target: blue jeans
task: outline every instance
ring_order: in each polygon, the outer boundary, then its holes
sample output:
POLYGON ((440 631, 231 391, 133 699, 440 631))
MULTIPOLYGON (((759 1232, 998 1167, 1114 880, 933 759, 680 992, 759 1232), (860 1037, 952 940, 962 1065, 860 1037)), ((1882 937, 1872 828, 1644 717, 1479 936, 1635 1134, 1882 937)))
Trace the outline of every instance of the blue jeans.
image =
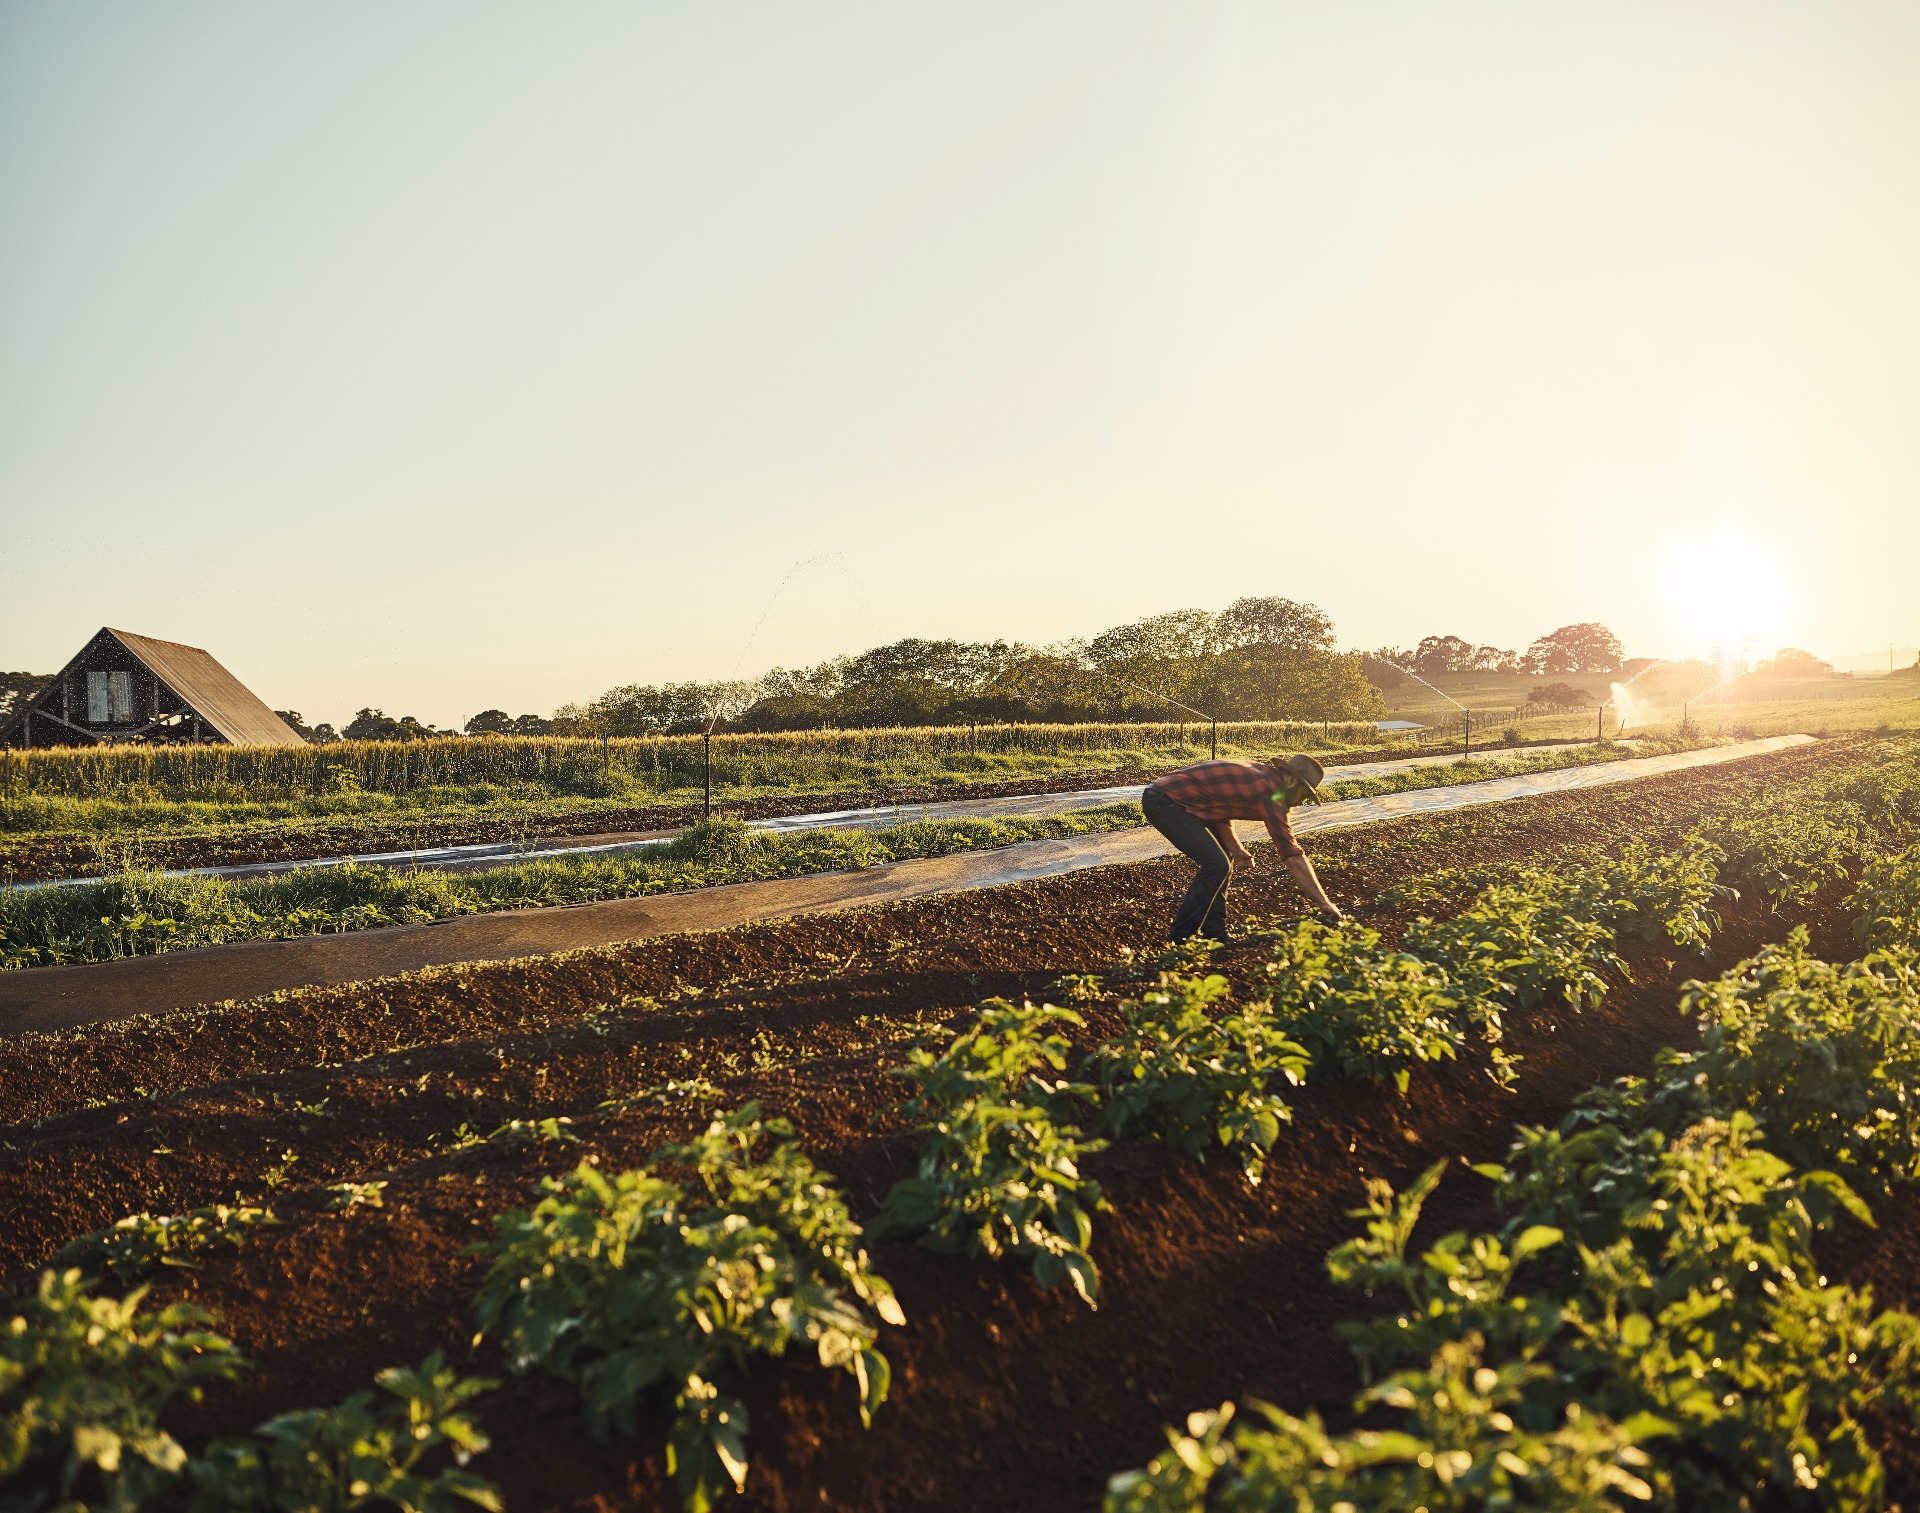
POLYGON ((1142 808, 1146 820, 1180 851, 1200 868, 1176 911, 1169 934, 1170 941, 1179 942, 1198 934, 1220 941, 1229 939, 1226 920, 1225 901, 1232 868, 1228 855, 1209 824, 1151 786, 1143 793, 1142 808))

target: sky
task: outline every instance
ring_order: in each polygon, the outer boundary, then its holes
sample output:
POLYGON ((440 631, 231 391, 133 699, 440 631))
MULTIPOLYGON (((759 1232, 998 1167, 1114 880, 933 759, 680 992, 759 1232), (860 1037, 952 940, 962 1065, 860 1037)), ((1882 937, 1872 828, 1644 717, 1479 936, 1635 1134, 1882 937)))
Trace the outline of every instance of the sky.
POLYGON ((451 725, 488 706, 541 714, 619 683, 752 675, 911 635, 1052 642, 1158 612, 1271 593, 1320 604, 1355 648, 1449 633, 1513 648, 1570 621, 1603 620, 1635 655, 1691 656, 1732 635, 1846 656, 1920 635, 1920 9, 1889 3, 1418 3, 624 4, 393 0, 306 5, 0 0, 0 667, 51 672, 103 624, 207 647, 273 705, 339 724, 364 704, 451 725))

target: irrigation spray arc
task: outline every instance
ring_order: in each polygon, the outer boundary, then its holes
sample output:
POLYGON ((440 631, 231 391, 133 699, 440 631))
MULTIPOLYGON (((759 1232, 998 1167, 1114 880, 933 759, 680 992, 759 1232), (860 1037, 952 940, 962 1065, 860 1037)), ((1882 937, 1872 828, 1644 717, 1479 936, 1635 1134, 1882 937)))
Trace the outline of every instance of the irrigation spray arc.
POLYGON ((1644 719, 1632 718, 1633 712, 1641 707, 1639 701, 1633 698, 1627 691, 1641 678, 1661 667, 1675 665, 1665 659, 1655 659, 1622 683, 1617 682, 1610 685, 1610 698, 1600 706, 1600 718, 1604 719, 1604 709, 1610 705, 1615 708, 1619 723, 1617 733, 1624 733, 1630 723, 1636 725, 1645 723, 1644 719))
POLYGON ((1210 757, 1215 760, 1218 756, 1218 743, 1217 732, 1219 721, 1217 717, 1114 674, 1084 659, 1080 666, 1086 671, 1146 695, 1208 722, 1210 727, 1210 757))
POLYGON ((1444 692, 1413 670, 1384 658, 1380 658, 1397 670, 1413 678, 1462 711, 1463 719, 1463 756, 1471 756, 1471 712, 1468 707, 1444 692))
MULTIPOLYGON (((837 566, 866 594, 865 585, 847 568, 840 552, 830 552, 798 560, 792 564, 770 595, 744 642, 727 684, 738 684, 740 670, 753 643, 769 617, 776 603, 794 578, 806 567, 830 564, 837 566)), ((712 776, 711 753, 714 730, 723 712, 720 695, 717 690, 709 706, 709 720, 703 735, 703 817, 712 818, 712 776)))

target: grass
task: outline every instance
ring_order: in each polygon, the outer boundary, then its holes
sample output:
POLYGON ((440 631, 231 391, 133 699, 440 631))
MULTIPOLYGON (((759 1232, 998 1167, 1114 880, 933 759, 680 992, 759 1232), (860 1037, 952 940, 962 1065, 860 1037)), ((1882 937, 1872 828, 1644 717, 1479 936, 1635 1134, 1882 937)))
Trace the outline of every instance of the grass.
MULTIPOLYGON (((1683 679, 1686 674, 1656 670, 1637 680, 1630 691, 1641 703, 1628 734, 1657 734, 1679 728, 1683 714, 1707 735, 1737 737, 1851 731, 1893 732, 1920 729, 1920 670, 1907 669, 1892 675, 1835 675, 1805 679, 1774 679, 1748 675, 1710 693, 1683 679), (1688 707, 1685 700, 1703 693, 1688 707)), ((1510 712, 1524 707, 1530 690, 1548 681, 1565 682, 1590 694, 1597 702, 1611 699, 1613 676, 1575 674, 1553 680, 1514 674, 1457 674, 1432 677, 1438 693, 1410 678, 1387 695, 1389 717, 1457 726, 1459 714, 1449 697, 1475 712, 1475 728, 1492 732, 1512 724, 1525 740, 1590 736, 1595 728, 1595 711, 1509 717, 1510 712)), ((1617 721, 1609 710, 1606 729, 1613 734, 1617 721)))
POLYGON ((343 932, 498 911, 684 891, 721 884, 863 868, 906 858, 950 855, 1032 840, 1108 832, 1141 824, 1138 805, 1121 804, 1055 816, 911 822, 876 831, 824 830, 778 835, 752 832, 738 819, 718 819, 696 827, 674 841, 635 855, 531 860, 462 875, 358 866, 302 869, 272 879, 240 881, 128 871, 92 883, 0 893, 0 969, 112 959, 235 942, 343 932))

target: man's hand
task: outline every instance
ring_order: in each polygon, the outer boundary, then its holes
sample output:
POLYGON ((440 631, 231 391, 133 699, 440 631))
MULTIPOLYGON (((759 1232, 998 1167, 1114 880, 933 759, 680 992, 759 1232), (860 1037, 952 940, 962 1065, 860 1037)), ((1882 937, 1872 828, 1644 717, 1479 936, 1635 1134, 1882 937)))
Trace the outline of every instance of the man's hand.
POLYGON ((1254 855, 1243 846, 1237 845, 1228 852, 1233 872, 1238 875, 1255 869, 1256 863, 1254 855))

